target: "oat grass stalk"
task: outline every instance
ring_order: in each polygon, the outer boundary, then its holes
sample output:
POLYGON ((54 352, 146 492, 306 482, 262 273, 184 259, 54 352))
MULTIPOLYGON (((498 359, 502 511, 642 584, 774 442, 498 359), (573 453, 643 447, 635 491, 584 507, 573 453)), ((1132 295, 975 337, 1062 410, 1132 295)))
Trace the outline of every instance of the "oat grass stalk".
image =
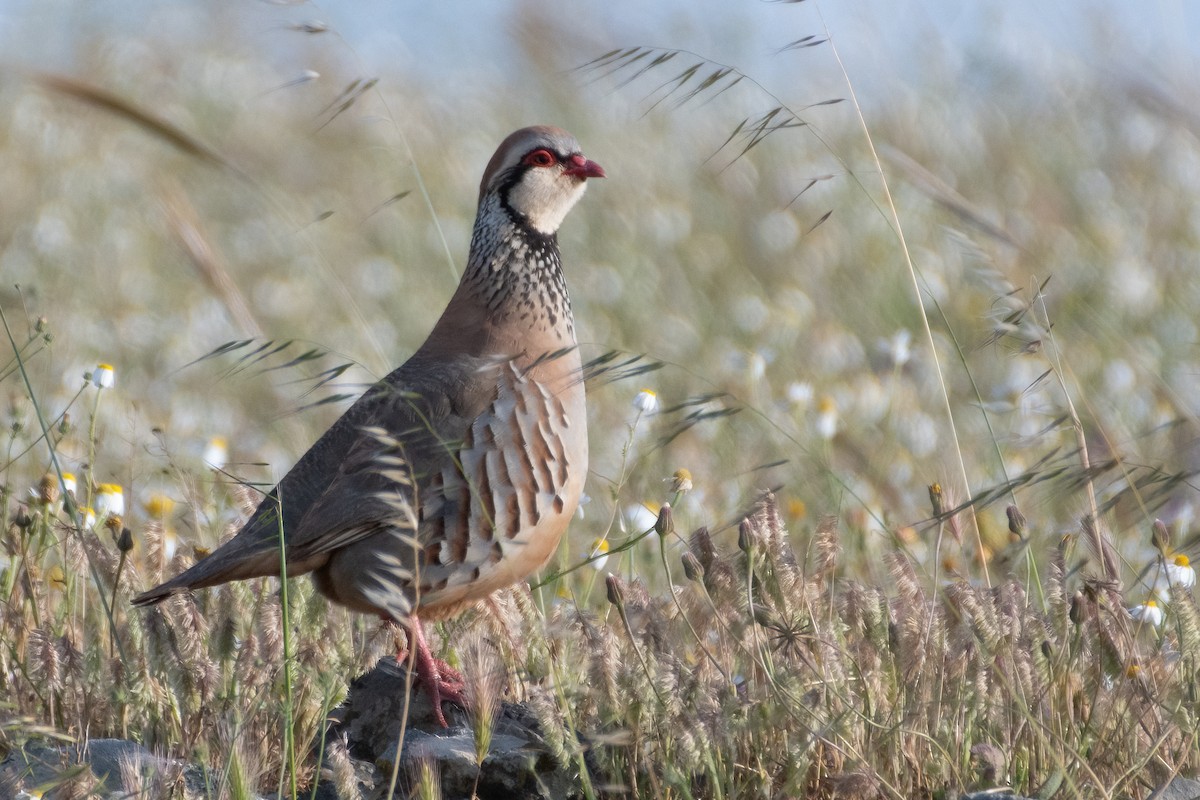
POLYGON ((293 687, 293 672, 295 665, 294 646, 292 641, 287 569, 287 557, 282 505, 285 499, 281 495, 273 501, 277 504, 276 514, 280 557, 280 619, 283 653, 284 708, 285 757, 282 764, 279 782, 282 787, 285 769, 289 781, 290 797, 294 800, 298 797, 298 786, 295 738, 295 713, 293 687))
MULTIPOLYGON (((890 186, 863 111, 856 94, 853 83, 844 65, 818 4, 816 8, 829 45, 843 77, 873 161, 880 177, 880 183, 893 227, 908 271, 923 330, 930 352, 952 438, 961 480, 967 497, 973 496, 952 402, 923 298, 920 279, 908 245, 901 220, 891 192, 890 186)), ((969 506, 975 536, 975 543, 979 553, 984 551, 982 538, 974 504, 969 506)), ((991 585, 991 581, 986 560, 980 559, 985 584, 991 585)))

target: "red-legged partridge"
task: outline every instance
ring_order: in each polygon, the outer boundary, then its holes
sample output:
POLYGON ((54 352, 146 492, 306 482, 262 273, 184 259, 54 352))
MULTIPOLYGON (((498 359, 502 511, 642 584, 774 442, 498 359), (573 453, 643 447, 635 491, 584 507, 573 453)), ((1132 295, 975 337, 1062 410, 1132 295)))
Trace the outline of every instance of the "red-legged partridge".
POLYGON ((154 604, 175 593, 241 579, 280 575, 279 535, 282 526, 288 576, 311 572, 319 590, 335 603, 402 623, 406 628, 419 679, 429 690, 439 722, 445 725, 440 700, 461 700, 461 683, 428 651, 420 621, 446 617, 541 568, 553 554, 580 500, 588 462, 584 390, 570 304, 555 233, 591 178, 605 177, 602 168, 582 155, 575 139, 563 129, 540 126, 518 130, 503 141, 484 171, 468 264, 457 290, 424 344, 407 362, 369 389, 302 457, 232 539, 180 575, 134 598, 135 605, 154 604))

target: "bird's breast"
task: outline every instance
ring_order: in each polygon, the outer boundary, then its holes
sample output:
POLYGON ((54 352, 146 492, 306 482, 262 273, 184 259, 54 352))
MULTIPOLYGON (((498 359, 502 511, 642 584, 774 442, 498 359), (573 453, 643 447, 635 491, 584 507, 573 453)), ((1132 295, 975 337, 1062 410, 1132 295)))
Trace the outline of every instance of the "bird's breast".
POLYGON ((551 357, 529 370, 512 361, 499 365, 494 400, 470 423, 452 459, 432 477, 421 498, 423 557, 417 606, 423 615, 481 597, 523 579, 544 565, 553 554, 579 502, 587 470, 587 443, 583 384, 579 372, 578 354, 573 350, 551 357))

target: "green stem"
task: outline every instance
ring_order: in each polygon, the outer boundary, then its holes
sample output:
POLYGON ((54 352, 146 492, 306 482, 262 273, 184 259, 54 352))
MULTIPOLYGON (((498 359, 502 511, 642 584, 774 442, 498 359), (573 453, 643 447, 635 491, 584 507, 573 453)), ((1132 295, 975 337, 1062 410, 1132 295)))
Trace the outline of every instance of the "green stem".
POLYGON ((283 654, 284 658, 283 669, 285 698, 284 713, 286 764, 290 787, 290 797, 294 800, 298 797, 298 782, 295 747, 293 682, 292 675, 294 664, 294 656, 291 638, 290 609, 288 590, 286 545, 282 508, 283 499, 281 492, 276 500, 279 540, 281 589, 280 593, 283 654))

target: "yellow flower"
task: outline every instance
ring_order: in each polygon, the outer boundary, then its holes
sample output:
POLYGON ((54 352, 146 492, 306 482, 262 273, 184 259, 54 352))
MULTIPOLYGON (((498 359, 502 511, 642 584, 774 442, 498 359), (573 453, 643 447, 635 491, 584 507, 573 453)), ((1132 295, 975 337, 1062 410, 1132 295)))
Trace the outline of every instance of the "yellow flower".
POLYGON ((144 509, 148 516, 156 520, 165 520, 172 512, 175 502, 172 498, 160 493, 155 493, 150 496, 144 504, 144 509))
POLYGON ((55 564, 48 569, 46 573, 46 581, 50 588, 62 591, 66 591, 66 577, 61 565, 55 564))
POLYGON ((672 492, 680 494, 686 493, 692 490, 693 486, 692 475, 688 469, 684 468, 677 469, 672 477, 672 492))
POLYGON ((787 515, 793 519, 799 520, 805 518, 807 511, 807 506, 803 500, 796 498, 788 498, 786 505, 787 515))

